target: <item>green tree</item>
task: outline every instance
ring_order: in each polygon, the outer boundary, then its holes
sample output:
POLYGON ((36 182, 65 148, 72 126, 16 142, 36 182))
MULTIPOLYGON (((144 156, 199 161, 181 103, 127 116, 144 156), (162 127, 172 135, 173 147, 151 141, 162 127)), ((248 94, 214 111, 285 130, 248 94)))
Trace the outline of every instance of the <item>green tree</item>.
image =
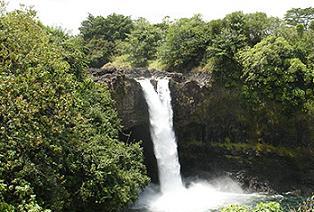
POLYGON ((247 97, 265 102, 276 102, 289 111, 298 111, 303 108, 306 102, 310 101, 313 97, 313 80, 314 75, 312 70, 308 67, 298 58, 296 56, 293 48, 284 38, 280 37, 270 36, 250 49, 242 52, 240 57, 244 68, 242 78, 244 82, 244 88, 247 93, 247 97))
POLYGON ((129 60, 130 60, 132 65, 136 67, 146 67, 149 60, 153 60, 157 58, 157 47, 159 46, 162 39, 162 29, 156 26, 152 25, 144 19, 139 19, 135 24, 135 28, 131 32, 128 37, 126 43, 127 41, 126 51, 129 56, 129 60))
POLYGON ((96 17, 90 14, 89 15, 86 20, 85 20, 81 23, 81 27, 79 28, 80 32, 85 40, 90 40, 93 38, 97 38, 113 42, 117 40, 123 40, 127 38, 127 34, 133 29, 133 22, 129 16, 119 15, 121 14, 112 13, 114 14, 109 15, 106 17, 100 16, 96 16, 96 17))
POLYGON ((90 13, 86 20, 81 23, 80 32, 86 44, 86 48, 90 66, 99 68, 110 61, 112 56, 116 54, 116 47, 118 42, 125 40, 133 28, 133 22, 130 17, 117 14, 114 13, 106 17, 98 16, 94 17, 90 13))
POLYGON ((314 20, 312 20, 309 25, 309 29, 313 31, 314 31, 314 20))
POLYGON ((258 43, 263 39, 268 36, 276 33, 280 27, 282 27, 283 24, 281 20, 277 18, 272 17, 268 17, 265 13, 259 12, 255 12, 257 13, 251 13, 246 15, 246 17, 248 43, 249 46, 253 46, 258 43))
POLYGON ((209 65, 212 67, 210 71, 213 73, 216 82, 223 84, 227 86, 233 86, 239 83, 241 67, 237 60, 235 58, 235 54, 241 49, 247 46, 248 40, 247 33, 248 35, 247 22, 245 15, 241 12, 235 12, 228 15, 222 20, 218 20, 214 22, 210 22, 210 25, 214 23, 214 30, 211 36, 211 40, 210 44, 207 48, 206 52, 207 62, 207 66, 209 65))
POLYGON ((102 39, 100 39, 94 38, 86 42, 85 46, 87 51, 86 52, 90 67, 99 68, 110 61, 115 52, 115 43, 102 39))
POLYGON ((166 35, 165 41, 160 48, 158 53, 161 60, 166 66, 166 69, 171 70, 184 71, 191 70, 191 68, 198 66, 202 60, 204 56, 205 51, 208 44, 208 35, 207 31, 208 29, 207 24, 203 21, 199 15, 195 15, 194 17, 190 18, 183 18, 170 25, 166 35))
POLYGON ((216 81, 228 87, 233 87, 242 83, 240 79, 242 69, 241 64, 238 63, 236 56, 239 51, 245 48, 251 47, 262 40, 262 39, 275 32, 276 30, 282 23, 276 18, 269 17, 264 13, 256 12, 258 13, 245 14, 242 12, 234 12, 229 14, 222 20, 216 20, 209 22, 211 37, 209 45, 207 48, 205 61, 206 63, 205 69, 212 72, 216 81))
POLYGON ((84 74, 77 77, 78 70, 84 69, 84 63, 78 63, 84 55, 78 41, 74 38, 63 37, 62 33, 51 32, 36 19, 35 12, 31 10, 24 11, 20 10, 0 15, 0 157, 0 208, 11 208, 15 211, 42 211, 46 208, 55 211, 112 211, 119 210, 135 200, 141 188, 147 183, 141 150, 138 144, 126 145, 117 139, 120 126, 109 92, 105 86, 96 84, 84 74))
POLYGON ((284 17, 284 19, 288 25, 295 26, 299 24, 301 24, 307 29, 312 21, 314 20, 314 8, 310 7, 302 9, 303 8, 293 8, 287 11, 284 17))
POLYGON ((69 71, 74 74, 77 80, 83 80, 87 73, 86 72, 87 65, 89 60, 86 54, 86 50, 84 46, 84 40, 79 36, 70 36, 66 31, 61 28, 57 28, 49 27, 44 26, 46 29, 50 39, 52 43, 54 43, 59 46, 62 50, 62 54, 64 59, 70 66, 69 71))
POLYGON ((314 31, 312 30, 304 30, 304 29, 303 25, 299 25, 296 27, 289 27, 281 28, 278 32, 278 34, 286 39, 293 48, 295 53, 300 60, 305 64, 310 67, 312 67, 314 63, 314 53, 312 50, 314 47, 314 31))

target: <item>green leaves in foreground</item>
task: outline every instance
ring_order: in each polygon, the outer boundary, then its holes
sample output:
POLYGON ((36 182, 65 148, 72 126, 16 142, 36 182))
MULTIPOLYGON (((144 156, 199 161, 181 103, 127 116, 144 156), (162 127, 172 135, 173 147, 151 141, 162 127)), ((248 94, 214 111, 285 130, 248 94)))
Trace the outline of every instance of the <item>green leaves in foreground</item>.
POLYGON ((255 208, 252 208, 252 209, 248 207, 240 205, 231 205, 227 207, 222 209, 221 211, 224 212, 283 212, 283 211, 279 203, 275 202, 271 202, 265 203, 261 202, 263 203, 258 203, 255 208))
POLYGON ((239 205, 231 205, 227 207, 222 209, 221 212, 248 212, 248 207, 239 205))
POLYGON ((145 174, 145 168, 143 164, 142 152, 138 144, 126 145, 117 139, 120 126, 109 92, 105 86, 96 84, 82 72, 85 68, 84 53, 75 39, 70 37, 57 35, 37 21, 33 11, 15 11, 0 16, 0 168, 0 209, 11 211, 43 211, 47 209, 54 211, 117 211, 136 199, 139 192, 148 180, 145 174))

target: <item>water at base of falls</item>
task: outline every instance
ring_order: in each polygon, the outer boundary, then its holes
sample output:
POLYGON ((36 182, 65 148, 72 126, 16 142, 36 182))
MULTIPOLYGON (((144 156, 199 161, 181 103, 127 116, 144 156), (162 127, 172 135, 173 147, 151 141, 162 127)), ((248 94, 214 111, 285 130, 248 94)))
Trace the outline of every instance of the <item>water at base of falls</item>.
MULTIPOLYGON (((149 185, 140 196, 139 200, 135 204, 132 209, 136 211, 145 212, 200 212, 215 211, 223 207, 225 207, 231 204, 251 204, 259 200, 264 199, 266 200, 268 197, 264 195, 254 194, 244 194, 240 187, 236 188, 232 188, 228 191, 229 190, 220 190, 218 185, 214 185, 208 182, 204 181, 201 181, 192 183, 188 187, 183 189, 180 191, 175 191, 164 193, 158 192, 158 185, 149 185)), ((220 182, 225 186, 225 181, 220 182)), ((231 183, 230 181, 227 183, 231 183)))
POLYGON ((168 79, 161 79, 157 80, 157 92, 154 88, 149 79, 138 81, 142 88, 149 110, 150 130, 151 136, 154 146, 154 151, 157 161, 159 175, 160 187, 156 188, 156 186, 151 185, 146 188, 133 208, 140 211, 163 212, 203 212, 218 208, 233 203, 244 203, 256 195, 243 194, 241 187, 229 179, 222 180, 214 185, 207 182, 192 182, 187 188, 183 185, 180 173, 180 166, 178 158, 177 147, 172 121, 173 115, 171 104, 171 99, 168 79), (221 189, 218 187, 223 187, 228 189, 221 189))

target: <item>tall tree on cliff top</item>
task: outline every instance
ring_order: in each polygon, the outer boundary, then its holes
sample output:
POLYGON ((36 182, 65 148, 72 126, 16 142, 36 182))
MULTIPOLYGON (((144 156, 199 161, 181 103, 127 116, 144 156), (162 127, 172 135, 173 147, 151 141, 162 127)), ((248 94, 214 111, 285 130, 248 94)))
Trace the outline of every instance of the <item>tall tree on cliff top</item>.
POLYGON ((170 70, 184 71, 189 70, 194 67, 198 66, 203 58, 209 40, 208 33, 208 28, 207 23, 202 20, 201 16, 196 15, 191 18, 183 18, 170 25, 166 35, 165 41, 159 50, 159 57, 164 64, 165 64, 167 69, 170 70))
POLYGON ((90 66, 99 68, 106 63, 110 61, 111 57, 115 54, 115 50, 117 42, 125 40, 130 32, 133 28, 133 22, 129 16, 125 16, 114 13, 106 17, 89 15, 86 20, 81 23, 81 27, 79 29, 82 36, 86 43, 87 51, 90 62, 90 66))
POLYGON ((162 29, 157 26, 151 24, 144 19, 140 19, 135 22, 135 26, 129 35, 126 41, 127 45, 125 50, 128 55, 131 62, 132 66, 137 67, 146 67, 149 61, 157 58, 157 48, 160 44, 162 40, 163 34, 162 29))
POLYGON ((293 8, 287 11, 284 17, 284 18, 288 25, 295 26, 296 26, 299 24, 301 24, 307 29, 314 20, 314 8, 310 7, 302 9, 303 8, 293 8))
POLYGON ((241 49, 253 46, 267 36, 273 33, 280 24, 281 24, 278 18, 269 17, 264 13, 256 12, 258 13, 245 14, 242 12, 235 12, 228 14, 223 20, 216 20, 209 22, 210 32, 211 33, 209 45, 206 52, 206 63, 205 69, 212 72, 216 81, 229 87, 241 83, 240 77, 242 68, 236 59, 236 55, 241 49))
POLYGON ((305 109, 306 104, 313 101, 314 81, 314 75, 313 70, 298 58, 293 48, 284 38, 280 37, 270 36, 259 43, 252 48, 244 51, 240 54, 241 61, 244 68, 242 78, 244 82, 244 93, 251 101, 252 106, 255 103, 261 104, 267 107, 268 103, 272 102, 278 104, 287 112, 291 113, 305 109))
POLYGON ((121 14, 112 13, 114 14, 109 15, 106 17, 100 16, 96 16, 96 17, 90 14, 89 15, 86 20, 85 20, 81 23, 81 27, 79 28, 80 32, 85 40, 90 40, 93 38, 98 38, 110 41, 123 40, 127 37, 127 35, 133 28, 133 22, 129 16, 119 15, 121 14))
POLYGON ((215 26, 215 30, 212 31, 211 36, 210 44, 207 48, 206 52, 207 62, 207 66, 213 67, 208 71, 212 71, 214 75, 215 81, 229 86, 233 85, 240 80, 240 76, 239 78, 241 68, 239 63, 235 59, 235 54, 241 49, 247 46, 248 41, 247 32, 247 23, 246 16, 241 12, 236 12, 229 14, 222 20, 218 20, 210 22, 210 26, 215 26))

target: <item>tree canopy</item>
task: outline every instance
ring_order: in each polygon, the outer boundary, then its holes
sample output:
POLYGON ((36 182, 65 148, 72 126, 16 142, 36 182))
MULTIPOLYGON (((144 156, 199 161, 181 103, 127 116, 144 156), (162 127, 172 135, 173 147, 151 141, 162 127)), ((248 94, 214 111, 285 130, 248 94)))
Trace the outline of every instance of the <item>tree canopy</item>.
POLYGON ((136 67, 143 67, 148 66, 148 62, 157 58, 157 48, 159 47, 162 40, 162 29, 151 24, 144 19, 140 19, 135 22, 133 31, 131 31, 126 40, 126 46, 124 46, 126 54, 128 54, 131 64, 136 67))
POLYGON ((270 36, 247 51, 242 52, 241 56, 242 62, 244 68, 242 77, 245 87, 252 93, 248 94, 252 97, 261 98, 266 101, 272 101, 280 103, 282 106, 286 107, 290 110, 299 110, 303 108, 305 103, 311 99, 313 99, 314 79, 313 71, 308 67, 295 55, 293 47, 282 37, 278 37, 270 36))
POLYGON ((313 25, 314 17, 314 9, 313 7, 309 7, 307 8, 293 8, 287 11, 284 17, 284 19, 287 23, 288 24, 294 26, 301 24, 306 28, 308 28, 312 22, 313 25))
POLYGON ((127 36, 127 35, 133 28, 133 22, 130 17, 121 15, 119 14, 114 13, 106 17, 100 16, 96 16, 96 17, 90 14, 88 16, 86 20, 85 20, 81 23, 81 27, 79 29, 85 41, 86 40, 90 40, 93 38, 103 39, 109 41, 113 42, 117 40, 124 40, 127 36))
POLYGON ((69 210, 78 211, 113 211, 124 207, 137 198, 138 193, 148 180, 145 174, 145 168, 142 162, 142 152, 138 144, 125 144, 118 140, 118 132, 120 124, 109 93, 106 87, 95 83, 85 74, 86 68, 85 56, 80 39, 69 36, 60 31, 43 26, 37 19, 33 10, 18 10, 13 12, 5 13, 0 16, 0 130, 0 209, 10 211, 42 211, 46 209, 54 211, 65 211, 69 210))
POLYGON ((99 68, 110 61, 112 56, 116 53, 116 46, 119 41, 124 41, 133 28, 133 22, 130 17, 117 14, 114 13, 106 17, 98 16, 94 17, 90 13, 86 20, 83 21, 79 29, 82 36, 86 44, 86 51, 90 66, 99 68))
POLYGON ((203 58, 204 53, 208 44, 208 28, 206 23, 202 19, 200 15, 196 15, 191 18, 183 18, 170 25, 165 38, 165 41, 160 48, 159 51, 160 58, 165 65, 167 69, 181 71, 188 70, 194 67, 199 65, 203 58))

